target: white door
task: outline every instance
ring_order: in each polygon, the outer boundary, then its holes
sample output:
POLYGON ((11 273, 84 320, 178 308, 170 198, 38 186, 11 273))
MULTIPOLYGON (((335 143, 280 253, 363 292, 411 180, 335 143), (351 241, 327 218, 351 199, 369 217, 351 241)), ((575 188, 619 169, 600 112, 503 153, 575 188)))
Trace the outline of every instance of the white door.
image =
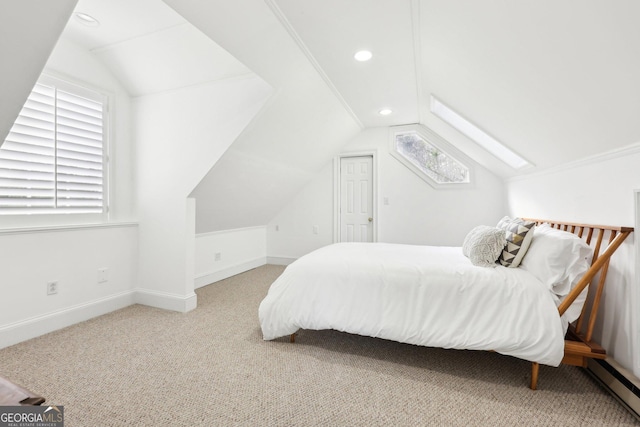
POLYGON ((362 157, 345 157, 340 159, 340 242, 373 242, 373 170, 373 159, 371 155, 362 157))

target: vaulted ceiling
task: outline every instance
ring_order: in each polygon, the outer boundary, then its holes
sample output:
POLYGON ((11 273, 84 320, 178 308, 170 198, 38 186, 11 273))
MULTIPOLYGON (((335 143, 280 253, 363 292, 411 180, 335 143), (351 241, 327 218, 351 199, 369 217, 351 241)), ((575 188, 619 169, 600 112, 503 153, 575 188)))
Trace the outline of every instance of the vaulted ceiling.
MULTIPOLYGON (((507 2, 468 0, 175 0, 80 0, 76 9, 95 15, 102 23, 89 33, 71 19, 64 35, 102 59, 134 97, 248 73, 256 73, 274 88, 277 95, 259 120, 241 136, 203 182, 201 192, 211 199, 231 197, 239 181, 221 180, 219 175, 232 171, 242 177, 251 172, 246 188, 269 181, 281 183, 283 190, 266 215, 297 188, 289 183, 307 180, 323 162, 327 162, 358 129, 421 122, 494 173, 506 177, 556 166, 640 142, 640 31, 640 2, 633 0, 562 2, 550 0, 507 2), (526 170, 513 170, 431 113, 428 105, 432 94, 535 166, 526 170), (374 58, 364 63, 355 61, 352 54, 361 49, 371 50, 374 58), (377 114, 383 107, 393 110, 387 117, 377 114)), ((32 40, 44 49, 36 55, 46 59, 56 30, 36 32, 44 40, 32 40)), ((59 18, 69 14, 71 1, 48 12, 59 18)), ((234 207, 218 214, 231 218, 233 211, 256 209, 250 205, 234 207)), ((5 66, 0 68, 2 81, 17 80, 5 66)), ((3 34, 2 52, 12 52, 3 34)), ((3 132, 7 115, 4 103, 1 113, 3 132)), ((18 26, 3 26, 3 31, 19 32, 18 26)), ((22 7, 12 2, 12 13, 22 7)), ((7 94, 23 92, 9 87, 7 94)))
MULTIPOLYGON (((640 83, 636 77, 640 71, 640 28, 634 21, 640 14, 639 2, 618 0, 607 2, 588 0, 577 4, 547 0, 535 2, 495 2, 464 0, 274 0, 224 2, 166 1, 187 16, 214 9, 219 16, 233 18, 240 12, 245 18, 229 23, 242 28, 259 25, 260 13, 267 6, 347 110, 364 127, 399 125, 420 122, 435 130, 503 177, 517 174, 431 114, 428 107, 432 94, 538 167, 548 167, 638 142, 640 124, 632 123, 640 110, 640 83), (362 49, 373 51, 373 60, 362 63, 353 60, 353 53, 362 49), (384 107, 394 111, 388 117, 377 114, 384 107)), ((80 0, 77 8, 100 17, 103 25, 88 32, 72 20, 65 33, 107 62, 134 96, 170 88, 172 84, 188 84, 255 71, 261 75, 259 63, 276 60, 263 52, 237 51, 237 42, 216 31, 212 41, 159 0, 80 0), (242 62, 253 64, 251 71, 242 62)), ((197 22, 202 32, 212 35, 209 25, 197 22)))
MULTIPOLYGON (((430 113, 429 100, 432 94, 541 169, 638 142, 640 138, 640 78, 640 28, 635 21, 640 14, 640 3, 632 0, 565 2, 546 0, 531 2, 496 2, 465 0, 284 0, 224 1, 166 0, 168 4, 195 21, 201 32, 159 0, 80 0, 76 9, 100 17, 101 25, 88 31, 71 18, 64 35, 88 49, 107 62, 133 96, 255 71, 263 75, 261 63, 277 60, 277 52, 239 51, 236 31, 228 35, 197 19, 198 11, 216 10, 221 19, 234 18, 226 27, 257 28, 264 24, 261 14, 267 6, 346 109, 362 127, 386 126, 422 122, 502 176, 517 174, 430 113), (373 52, 373 59, 363 64, 353 60, 353 54, 363 48, 373 52), (394 111, 389 117, 377 114, 384 107, 394 111)), ((54 16, 56 12, 43 6, 49 3, 31 0, 12 5, 8 16, 30 11, 35 26, 39 15, 54 16)), ((48 37, 49 31, 29 31, 21 25, 35 46, 44 51, 31 54, 46 59, 46 43, 36 36, 48 37)), ((13 46, 10 22, 4 23, 3 52, 13 46)), ((65 15, 75 2, 68 2, 66 10, 58 4, 55 9, 65 15)), ((10 103, 5 89, 3 108, 10 103)))
POLYGON ((266 0, 284 25, 364 126, 385 126, 420 122, 430 127, 499 175, 508 176, 526 172, 513 170, 500 162, 436 117, 428 110, 432 93, 470 121, 534 164, 537 169, 550 167, 618 148, 640 141, 640 99, 640 28, 637 24, 640 3, 631 0, 564 2, 550 0, 506 2, 467 0, 266 0), (369 49, 374 55, 368 63, 353 61, 353 54, 360 49, 369 49), (383 107, 394 112, 385 118, 377 113, 383 107))

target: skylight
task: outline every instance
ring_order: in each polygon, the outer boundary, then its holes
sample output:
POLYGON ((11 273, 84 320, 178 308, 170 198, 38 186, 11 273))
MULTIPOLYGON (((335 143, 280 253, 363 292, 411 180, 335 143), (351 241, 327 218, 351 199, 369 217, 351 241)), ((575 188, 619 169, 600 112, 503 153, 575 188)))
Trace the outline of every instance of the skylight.
POLYGON ((510 166, 515 169, 520 169, 531 164, 498 141, 486 133, 441 102, 432 95, 431 98, 431 112, 446 122, 465 135, 499 159, 510 166))

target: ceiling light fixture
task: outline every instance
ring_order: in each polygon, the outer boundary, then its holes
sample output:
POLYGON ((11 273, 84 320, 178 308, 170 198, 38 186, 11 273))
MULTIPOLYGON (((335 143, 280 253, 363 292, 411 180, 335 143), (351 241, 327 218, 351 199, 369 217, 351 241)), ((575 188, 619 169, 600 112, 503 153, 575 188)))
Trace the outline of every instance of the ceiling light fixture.
POLYGON ((358 61, 362 62, 370 60, 373 56, 371 51, 366 50, 362 50, 355 53, 354 58, 358 61))
POLYGON ((90 15, 80 12, 76 12, 74 15, 75 19, 80 23, 86 26, 91 27, 96 27, 100 25, 99 21, 90 15))
POLYGON ((380 109, 379 114, 384 116, 388 115, 392 113, 392 110, 386 108, 381 110, 380 109))

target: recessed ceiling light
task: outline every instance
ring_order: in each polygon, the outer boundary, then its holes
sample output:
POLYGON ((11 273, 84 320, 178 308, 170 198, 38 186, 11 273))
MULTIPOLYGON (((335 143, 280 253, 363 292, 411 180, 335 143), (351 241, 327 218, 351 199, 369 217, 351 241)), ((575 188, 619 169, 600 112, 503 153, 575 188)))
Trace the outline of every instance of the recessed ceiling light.
POLYGON ((392 113, 392 110, 388 109, 383 109, 379 111, 380 116, 381 115, 385 115, 384 116, 388 115, 392 113))
POLYGON ((93 17, 85 13, 80 12, 76 12, 74 15, 75 19, 82 24, 86 26, 92 27, 96 27, 100 25, 99 21, 93 17))
POLYGON ((362 62, 370 60, 373 56, 371 52, 367 50, 363 50, 356 53, 355 52, 354 58, 358 61, 362 62))

